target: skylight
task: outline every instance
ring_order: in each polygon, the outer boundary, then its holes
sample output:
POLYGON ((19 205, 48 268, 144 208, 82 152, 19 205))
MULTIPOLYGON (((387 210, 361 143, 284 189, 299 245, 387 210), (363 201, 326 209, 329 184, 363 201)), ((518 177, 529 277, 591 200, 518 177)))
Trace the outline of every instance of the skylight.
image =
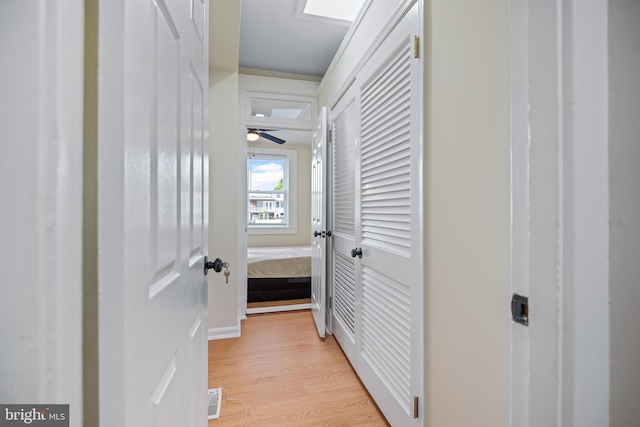
POLYGON ((307 0, 303 12, 304 14, 317 16, 346 21, 353 21, 357 16, 366 0, 307 0))

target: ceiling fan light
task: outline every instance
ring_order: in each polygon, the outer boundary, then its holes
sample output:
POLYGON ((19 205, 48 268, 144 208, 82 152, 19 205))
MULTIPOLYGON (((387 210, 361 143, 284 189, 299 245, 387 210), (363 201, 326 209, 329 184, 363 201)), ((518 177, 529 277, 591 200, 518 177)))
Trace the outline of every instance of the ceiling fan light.
POLYGON ((253 142, 258 140, 260 137, 260 135, 255 131, 248 131, 247 134, 247 141, 253 142))

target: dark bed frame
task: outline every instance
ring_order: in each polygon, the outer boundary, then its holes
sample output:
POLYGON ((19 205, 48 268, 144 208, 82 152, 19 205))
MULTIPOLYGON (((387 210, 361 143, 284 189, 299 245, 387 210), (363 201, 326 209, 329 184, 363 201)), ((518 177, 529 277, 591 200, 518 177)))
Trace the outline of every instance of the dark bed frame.
POLYGON ((247 303, 258 302, 279 301, 311 298, 311 277, 295 277, 293 278, 248 278, 248 288, 247 303))

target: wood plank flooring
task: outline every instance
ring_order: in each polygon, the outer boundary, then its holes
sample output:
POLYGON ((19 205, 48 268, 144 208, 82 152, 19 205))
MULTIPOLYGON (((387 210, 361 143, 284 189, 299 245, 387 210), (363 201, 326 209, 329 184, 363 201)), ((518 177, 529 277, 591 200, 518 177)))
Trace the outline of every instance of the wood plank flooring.
MULTIPOLYGON (((323 341, 318 337, 310 310, 251 316, 242 323, 242 338, 209 341, 209 388, 223 386, 231 398, 242 399, 248 411, 246 426, 277 427, 390 427, 351 367, 334 338, 330 335, 323 341)), ((244 409, 238 401, 227 401, 223 393, 221 417, 208 423, 208 427, 241 427, 244 419, 244 409)))

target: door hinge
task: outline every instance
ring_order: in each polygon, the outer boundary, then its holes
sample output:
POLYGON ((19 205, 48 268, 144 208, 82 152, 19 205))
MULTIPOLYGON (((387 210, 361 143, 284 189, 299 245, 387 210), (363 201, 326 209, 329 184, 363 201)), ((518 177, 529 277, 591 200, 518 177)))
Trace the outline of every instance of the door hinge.
POLYGON ((413 403, 413 418, 415 419, 419 418, 419 400, 418 396, 414 396, 413 403))
POLYGON ((332 309, 333 307, 333 299, 330 295, 329 300, 329 309, 332 309))
POLYGON ((420 56, 420 39, 418 36, 414 36, 414 58, 419 58, 420 56))

